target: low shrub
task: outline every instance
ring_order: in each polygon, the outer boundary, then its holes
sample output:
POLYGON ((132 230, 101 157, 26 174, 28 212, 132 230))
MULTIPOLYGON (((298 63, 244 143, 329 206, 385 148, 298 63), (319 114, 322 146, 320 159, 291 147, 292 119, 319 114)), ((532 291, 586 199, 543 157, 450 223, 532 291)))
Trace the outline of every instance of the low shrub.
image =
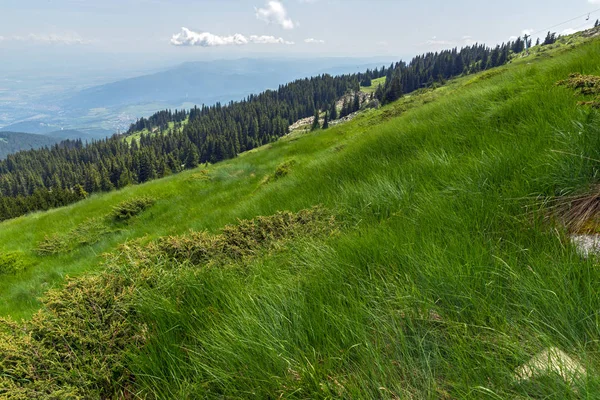
POLYGON ((261 185, 265 185, 283 178, 288 175, 291 171, 294 165, 296 165, 296 160, 291 160, 282 163, 277 167, 273 175, 268 175, 262 180, 261 185))
POLYGON ((579 105, 589 106, 596 109, 600 109, 600 76, 591 75, 571 74, 569 79, 557 82, 557 85, 561 86, 565 86, 575 90, 581 94, 587 96, 595 96, 595 98, 591 100, 578 102, 579 105))
POLYGON ((277 180, 286 176, 291 172, 292 168, 292 167, 296 165, 296 161, 295 160, 291 160, 280 164, 276 169, 275 173, 274 174, 274 180, 277 180))
POLYGON ((58 233, 54 235, 45 237, 38 245, 36 249, 37 253, 41 255, 51 255, 69 252, 80 246, 96 244, 105 235, 115 232, 116 230, 107 225, 102 218, 89 219, 72 230, 66 233, 58 233))
POLYGON ((14 275, 19 273, 23 271, 30 265, 30 261, 26 259, 23 253, 19 252, 11 252, 7 253, 0 253, 0 276, 5 275, 14 275))
POLYGON ((260 216, 251 220, 241 220, 235 225, 228 225, 223 228, 221 234, 211 235, 206 232, 192 232, 187 235, 161 238, 158 242, 154 251, 180 261, 188 261, 194 264, 201 264, 226 258, 235 259, 253 255, 258 251, 272 247, 275 243, 291 239, 300 235, 317 235, 333 231, 335 227, 335 218, 325 209, 317 207, 293 213, 285 211, 266 217, 260 216))
POLYGON ((130 219, 140 214, 144 211, 150 207, 155 203, 155 199, 148 197, 140 197, 136 198, 122 202, 113 208, 112 215, 113 219, 117 221, 125 221, 130 219))
POLYGON ((37 399, 80 399, 125 398, 131 377, 126 367, 127 354, 126 349, 144 344, 146 327, 133 321, 135 314, 133 310, 133 282, 121 274, 113 272, 100 275, 69 280, 64 289, 49 292, 43 301, 44 307, 30 321, 18 323, 0 318, 0 398, 14 400, 37 399))
POLYGON ((14 400, 37 399, 90 399, 135 398, 135 378, 127 367, 132 352, 142 347, 149 339, 150 328, 139 319, 136 309, 141 291, 156 288, 169 273, 177 274, 175 267, 186 261, 197 263, 227 258, 232 259, 253 254, 261 248, 268 248, 298 235, 315 235, 329 233, 335 229, 335 219, 324 209, 317 207, 297 213, 280 212, 272 216, 241 221, 236 225, 226 226, 221 234, 213 235, 203 232, 167 238, 144 245, 139 241, 121 246, 120 251, 107 256, 106 267, 101 274, 69 279, 63 288, 49 291, 42 301, 43 307, 31 320, 18 323, 0 318, 0 398, 14 400), (173 265, 170 270, 165 267, 170 260, 173 265))
POLYGON ((590 75, 575 74, 571 74, 568 79, 557 82, 557 85, 561 86, 565 86, 575 90, 579 92, 584 95, 600 95, 600 76, 590 75))

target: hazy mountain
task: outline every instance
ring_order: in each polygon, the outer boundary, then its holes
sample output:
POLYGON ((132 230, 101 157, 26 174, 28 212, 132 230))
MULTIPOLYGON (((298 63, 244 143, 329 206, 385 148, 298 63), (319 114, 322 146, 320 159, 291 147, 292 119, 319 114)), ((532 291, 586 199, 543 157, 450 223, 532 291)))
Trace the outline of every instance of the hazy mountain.
POLYGON ((55 131, 60 130, 60 126, 53 125, 37 120, 32 121, 26 121, 20 122, 0 128, 0 132, 21 132, 40 135, 45 135, 55 131))
POLYGON ((363 71, 370 67, 381 66, 379 62, 367 62, 362 59, 281 60, 280 60, 242 59, 207 62, 196 62, 186 63, 172 69, 152 74, 119 81, 86 89, 67 99, 62 105, 72 110, 104 108, 149 103, 164 103, 175 106, 185 103, 210 104, 218 101, 225 102, 232 100, 238 100, 249 94, 272 88, 276 88, 281 84, 297 79, 324 73, 338 74, 363 71))
POLYGON ((58 142, 62 139, 35 134, 15 132, 0 132, 0 159, 4 159, 8 155, 24 150, 38 149, 45 146, 49 146, 58 142))
MULTIPOLYGON (((190 62, 156 72, 84 88, 58 89, 54 86, 40 85, 46 91, 40 96, 28 85, 21 94, 17 86, 11 87, 10 101, 0 99, 0 120, 5 126, 0 131, 11 131, 44 134, 65 130, 75 130, 84 134, 76 137, 69 134, 68 138, 98 139, 126 129, 137 119, 167 108, 190 108, 194 105, 224 103, 269 89, 275 89, 280 85, 296 79, 327 73, 334 75, 362 71, 388 64, 385 59, 341 58, 320 58, 314 59, 246 59, 197 62, 190 62)), ((65 86, 69 82, 63 78, 59 81, 65 86)), ((16 83, 18 77, 12 77, 16 83)), ((81 86, 81 79, 76 80, 81 86)))

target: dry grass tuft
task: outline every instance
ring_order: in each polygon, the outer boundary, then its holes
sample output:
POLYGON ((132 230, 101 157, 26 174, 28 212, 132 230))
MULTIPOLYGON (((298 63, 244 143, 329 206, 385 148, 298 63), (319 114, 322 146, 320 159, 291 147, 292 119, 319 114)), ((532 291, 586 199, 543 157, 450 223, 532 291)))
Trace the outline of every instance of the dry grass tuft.
POLYGON ((600 226, 600 186, 596 186, 591 192, 586 194, 559 198, 553 201, 549 208, 551 212, 549 216, 556 218, 567 228, 570 233, 582 234, 597 233, 600 226))
POLYGON ((581 94, 588 96, 595 96, 595 99, 588 101, 581 101, 577 104, 590 106, 597 109, 600 109, 600 76, 591 75, 571 74, 569 79, 557 82, 557 85, 561 86, 565 86, 575 90, 581 94))

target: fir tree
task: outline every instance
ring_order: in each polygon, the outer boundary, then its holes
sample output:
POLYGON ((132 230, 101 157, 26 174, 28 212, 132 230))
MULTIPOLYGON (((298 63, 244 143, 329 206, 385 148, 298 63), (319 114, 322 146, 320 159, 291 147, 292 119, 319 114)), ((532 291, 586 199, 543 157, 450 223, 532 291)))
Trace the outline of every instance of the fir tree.
POLYGON ((325 112, 324 120, 323 124, 322 129, 328 129, 329 127, 329 122, 328 111, 325 112))
POLYGON ((549 31, 543 43, 543 45, 550 45, 555 43, 556 41, 556 33, 552 33, 549 31))
POLYGON ((402 95, 402 89, 400 75, 401 74, 396 70, 389 81, 389 85, 386 81, 386 88, 384 98, 384 103, 389 103, 398 100, 402 95))
POLYGON ((317 108, 315 111, 315 115, 313 119, 313 122, 311 127, 311 131, 314 131, 319 129, 320 128, 319 115, 319 111, 317 108))
POLYGON ((594 25, 594 28, 596 28, 600 27, 600 19, 597 19, 594 25))
POLYGON ((352 112, 356 112, 360 110, 360 97, 358 93, 359 92, 357 92, 354 97, 352 108, 352 112))
POLYGON ((337 106, 336 102, 334 101, 331 106, 329 114, 331 115, 329 117, 331 121, 337 120, 338 119, 337 106))

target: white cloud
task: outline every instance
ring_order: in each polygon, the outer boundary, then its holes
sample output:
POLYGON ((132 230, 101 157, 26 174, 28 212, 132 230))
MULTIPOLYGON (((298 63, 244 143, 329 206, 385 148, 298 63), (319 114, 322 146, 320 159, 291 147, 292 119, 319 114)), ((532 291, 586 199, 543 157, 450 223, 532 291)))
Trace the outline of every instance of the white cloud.
POLYGON ((325 41, 323 40, 311 38, 308 38, 304 40, 305 43, 314 44, 325 44, 325 41))
POLYGON ((256 12, 256 18, 267 23, 279 25, 288 30, 292 29, 297 25, 288 17, 286 9, 280 1, 272 0, 267 3, 264 8, 255 8, 256 12))
POLYGON ((252 35, 248 37, 241 34, 236 34, 228 36, 221 36, 206 32, 195 32, 183 26, 181 32, 172 36, 170 43, 175 46, 190 46, 215 47, 232 45, 263 44, 280 44, 291 45, 295 43, 286 41, 282 38, 277 38, 273 36, 262 36, 252 35))
POLYGON ((290 41, 286 41, 282 38, 277 38, 273 36, 261 36, 251 35, 249 39, 250 42, 256 44, 279 44, 292 45, 295 43, 290 41))
POLYGON ((600 4, 600 0, 588 0, 589 3, 594 4, 600 4))

